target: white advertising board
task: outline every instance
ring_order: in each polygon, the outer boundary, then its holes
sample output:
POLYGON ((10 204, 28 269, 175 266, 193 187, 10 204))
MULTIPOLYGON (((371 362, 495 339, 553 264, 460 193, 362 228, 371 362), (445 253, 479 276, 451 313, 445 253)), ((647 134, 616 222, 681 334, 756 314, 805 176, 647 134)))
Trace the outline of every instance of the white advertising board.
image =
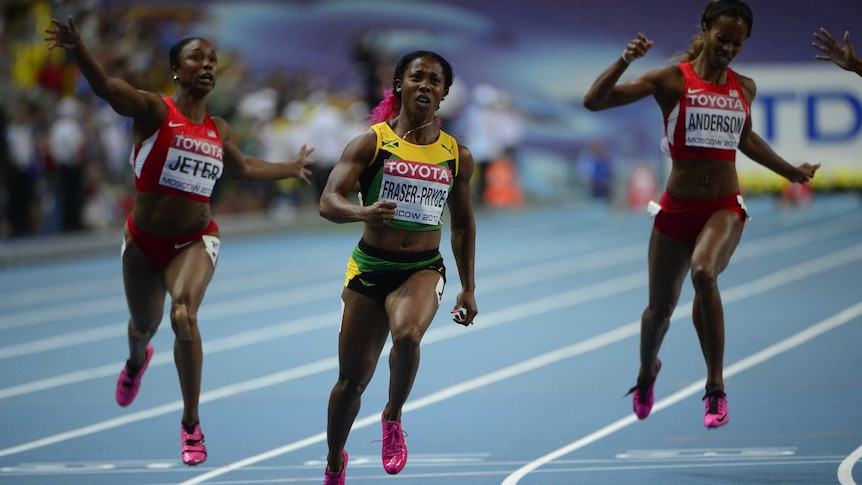
MULTIPOLYGON (((757 86, 757 94, 751 108, 754 131, 764 138, 777 153, 794 165, 804 162, 823 164, 812 183, 816 189, 862 189, 862 77, 840 69, 830 63, 814 63, 740 66, 734 68, 738 72, 753 79, 757 86)), ((781 190, 787 181, 739 153, 737 159, 738 171, 743 189, 752 192, 781 190)))

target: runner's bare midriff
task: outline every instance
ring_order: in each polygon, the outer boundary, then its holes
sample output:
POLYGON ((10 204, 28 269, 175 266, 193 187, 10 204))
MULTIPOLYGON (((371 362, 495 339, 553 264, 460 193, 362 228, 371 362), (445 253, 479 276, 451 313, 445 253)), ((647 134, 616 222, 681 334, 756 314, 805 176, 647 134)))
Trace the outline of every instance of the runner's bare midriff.
POLYGON ((211 209, 208 203, 193 200, 183 197, 155 193, 137 192, 133 214, 133 221, 140 230, 153 234, 163 236, 173 236, 194 233, 203 229, 211 222, 211 209))
POLYGON ((723 160, 698 160, 687 159, 683 160, 673 160, 673 167, 667 182, 667 192, 678 198, 699 200, 719 198, 737 193, 739 188, 735 162, 723 160))
POLYGON ((417 231, 409 231, 388 227, 376 227, 372 228, 366 226, 362 237, 365 242, 371 246, 381 249, 398 252, 420 252, 439 248, 441 237, 441 230, 436 230, 419 232, 417 231))

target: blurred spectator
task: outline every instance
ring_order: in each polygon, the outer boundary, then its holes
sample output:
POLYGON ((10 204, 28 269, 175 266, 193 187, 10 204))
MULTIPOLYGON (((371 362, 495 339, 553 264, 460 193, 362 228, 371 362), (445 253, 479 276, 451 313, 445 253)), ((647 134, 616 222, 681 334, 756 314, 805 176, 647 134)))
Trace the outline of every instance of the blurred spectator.
MULTIPOLYGON (((238 100, 236 116, 230 120, 235 143, 243 152, 253 156, 264 158, 273 152, 266 146, 270 141, 267 136, 278 115, 279 90, 268 85, 261 88, 244 94, 238 100)), ((276 198, 276 182, 253 182, 223 178, 216 186, 216 191, 213 197, 213 205, 217 213, 231 213, 262 212, 267 210, 276 198)), ((281 159, 289 158, 293 154, 285 153, 286 157, 281 159)))
POLYGON ((353 59, 360 72, 362 83, 362 93, 367 106, 377 106, 382 99, 384 90, 391 82, 391 74, 394 63, 391 55, 385 45, 384 39, 386 35, 385 29, 372 29, 355 36, 353 40, 353 59))
MULTIPOLYGON (((294 100, 287 103, 281 110, 280 114, 260 133, 262 158, 269 160, 284 159, 301 147, 307 139, 305 117, 308 110, 305 102, 301 100, 294 100)), ((276 182, 274 188, 274 196, 269 208, 269 214, 280 220, 292 220, 296 218, 298 207, 302 202, 301 198, 307 193, 293 178, 276 182)))
POLYGON ((73 97, 64 97, 57 105, 54 113, 55 119, 49 127, 46 146, 46 156, 57 172, 54 190, 56 205, 60 218, 60 229, 65 232, 73 232, 83 229, 82 216, 84 201, 84 168, 86 161, 87 138, 83 128, 83 108, 80 102, 73 97))
POLYGON ((463 80, 459 77, 454 77, 448 93, 445 98, 441 103, 437 113, 437 115, 441 122, 441 126, 445 131, 452 128, 448 125, 458 126, 458 121, 464 110, 468 102, 470 95, 469 89, 463 80))
POLYGON ((466 108, 462 119, 464 135, 464 144, 470 148, 474 158, 476 171, 474 176, 477 184, 475 190, 477 206, 482 207, 484 203, 484 193, 487 185, 486 178, 487 167, 491 162, 502 150, 498 143, 496 135, 496 114, 493 106, 496 100, 496 90, 489 85, 481 84, 474 87, 472 91, 472 97, 466 108))
POLYGON ((577 162, 577 172, 581 181, 587 185, 591 197, 597 199, 605 199, 610 201, 612 198, 613 179, 614 175, 613 165, 605 142, 600 139, 594 139, 588 141, 579 156, 577 162))
POLYGON ((131 133, 131 123, 128 118, 120 116, 106 103, 99 99, 95 115, 95 129, 101 157, 104 162, 104 168, 108 183, 113 183, 126 186, 130 191, 133 187, 133 177, 129 174, 128 169, 130 151, 129 147, 133 145, 131 133))
POLYGON ((11 165, 9 147, 7 136, 7 122, 5 108, 0 104, 0 238, 8 234, 10 231, 8 219, 8 205, 9 201, 8 194, 8 179, 11 165))
POLYGON ((38 148, 41 144, 45 126, 45 119, 41 107, 32 99, 27 99, 14 106, 10 113, 11 118, 5 130, 5 135, 9 153, 9 162, 7 168, 6 184, 8 201, 6 205, 9 230, 11 236, 33 235, 39 230, 40 220, 40 207, 36 189, 42 162, 38 148))
POLYGON ((308 145, 315 147, 315 163, 311 166, 312 172, 312 183, 316 200, 319 200, 330 173, 338 161, 344 148, 351 138, 346 137, 344 128, 345 118, 343 111, 334 104, 332 94, 323 90, 318 90, 309 97, 309 110, 306 121, 307 128, 306 132, 308 145))
MULTIPOLYGON (((43 37, 52 17, 77 16, 79 30, 91 41, 90 48, 106 68, 143 89, 168 94, 172 92, 167 56, 156 56, 183 36, 202 34, 206 10, 198 4, 176 3, 148 9, 147 4, 98 2, 94 0, 19 0, 0 3, 0 87, 7 96, 0 100, 0 109, 5 109, 7 126, 0 134, 8 146, 8 156, 0 155, 0 238, 64 230, 121 228, 125 216, 131 209, 133 181, 127 168, 132 124, 92 94, 67 52, 45 49, 43 37), (46 117, 61 109, 66 115, 76 111, 76 124, 58 115, 47 124, 46 117), (74 109, 64 100, 67 96, 78 99, 74 109)), ((343 94, 326 90, 326 80, 312 79, 309 73, 293 70, 276 69, 268 73, 254 73, 240 51, 220 51, 221 77, 209 103, 213 113, 231 122, 234 141, 246 152, 269 159, 288 159, 310 135, 318 138, 315 168, 317 192, 351 136, 366 128, 367 98, 380 99, 382 83, 390 83, 392 57, 388 45, 386 29, 366 31, 357 39, 354 53, 362 79, 343 94)), ((281 219, 290 219, 311 203, 318 203, 293 180, 261 184, 247 184, 224 179, 216 185, 212 200, 214 214, 262 211, 281 219)), ((441 107, 440 118, 451 118, 458 97, 455 85, 447 105, 441 107)))
POLYGON ((7 192, 7 183, 6 181, 9 176, 9 167, 10 163, 9 154, 9 143, 6 137, 6 107, 0 104, 0 237, 9 232, 9 223, 7 219, 9 199, 7 192))
POLYGON ((508 93, 486 84, 479 84, 472 89, 472 98, 465 108, 461 118, 464 134, 464 144, 470 148, 476 165, 477 207, 485 205, 485 197, 488 186, 487 172, 490 164, 502 159, 517 164, 517 154, 522 138, 523 125, 520 115, 514 110, 508 93))
POLYGON ((37 81, 40 86, 55 96, 60 97, 67 93, 71 92, 71 88, 75 73, 69 67, 64 61, 63 57, 64 53, 58 51, 47 55, 46 60, 37 73, 37 81))

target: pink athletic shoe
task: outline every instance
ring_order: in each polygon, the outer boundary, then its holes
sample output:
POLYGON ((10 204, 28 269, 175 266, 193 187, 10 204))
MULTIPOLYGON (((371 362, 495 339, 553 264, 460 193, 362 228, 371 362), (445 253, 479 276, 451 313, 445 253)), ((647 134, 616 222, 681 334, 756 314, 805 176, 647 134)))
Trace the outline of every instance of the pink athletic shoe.
POLYGON ((648 417, 654 403, 654 395, 653 391, 656 379, 661 368, 661 363, 660 359, 656 359, 656 374, 653 380, 645 390, 643 390, 637 385, 630 389, 626 395, 633 394, 633 409, 638 419, 642 420, 648 417))
POLYGON ((125 407, 132 403, 139 391, 142 379, 150 361, 154 353, 154 349, 152 345, 148 344, 146 350, 146 357, 142 366, 134 376, 130 377, 129 363, 127 362, 118 377, 115 396, 117 403, 121 406, 125 407))
POLYGON ((186 465, 191 466, 195 466, 207 460, 207 452, 202 431, 198 423, 183 423, 181 427, 181 439, 182 443, 181 454, 182 462, 186 465))
POLYGON ((346 472, 346 468, 348 463, 348 455, 346 451, 342 449, 344 464, 342 470, 338 472, 326 471, 325 472, 324 480, 323 485, 345 485, 346 472))
POLYGON ((704 425, 708 428, 717 428, 723 426, 729 422, 729 416, 727 406, 727 399, 725 393, 716 386, 706 386, 706 392, 703 398, 705 404, 704 425))
POLYGON ((397 474, 405 467, 408 455, 407 448, 404 439, 405 433, 403 432, 400 420, 396 421, 386 421, 381 415, 382 429, 382 460, 385 471, 390 474, 397 474))

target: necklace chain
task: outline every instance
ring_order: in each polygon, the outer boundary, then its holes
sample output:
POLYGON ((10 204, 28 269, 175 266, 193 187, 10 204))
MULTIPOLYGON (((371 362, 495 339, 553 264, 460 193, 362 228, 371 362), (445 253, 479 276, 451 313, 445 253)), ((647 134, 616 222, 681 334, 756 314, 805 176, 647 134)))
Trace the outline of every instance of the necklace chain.
POLYGON ((406 140, 407 136, 408 136, 415 131, 422 129, 429 126, 434 123, 434 120, 420 126, 407 131, 401 138, 406 140))

